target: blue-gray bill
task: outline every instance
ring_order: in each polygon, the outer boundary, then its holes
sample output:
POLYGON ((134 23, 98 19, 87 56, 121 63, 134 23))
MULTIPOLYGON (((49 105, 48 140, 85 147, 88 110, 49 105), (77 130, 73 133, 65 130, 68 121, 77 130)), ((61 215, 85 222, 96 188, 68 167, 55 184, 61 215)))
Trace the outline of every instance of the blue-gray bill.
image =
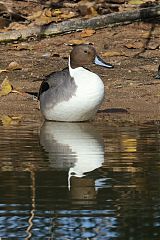
POLYGON ((96 56, 95 59, 94 63, 97 65, 108 68, 113 68, 114 66, 108 63, 107 63, 102 59, 98 56, 96 56))

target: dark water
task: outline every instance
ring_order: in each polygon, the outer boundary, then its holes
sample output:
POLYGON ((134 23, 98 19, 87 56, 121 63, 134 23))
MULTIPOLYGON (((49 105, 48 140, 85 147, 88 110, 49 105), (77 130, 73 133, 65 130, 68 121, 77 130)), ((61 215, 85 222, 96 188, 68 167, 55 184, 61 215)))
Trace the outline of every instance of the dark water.
POLYGON ((78 240, 82 239, 107 240, 160 240, 160 234, 160 126, 156 125, 148 125, 127 127, 109 126, 106 124, 95 125, 87 123, 54 123, 48 122, 42 126, 27 124, 23 126, 0 126, 0 235, 1 239, 49 239, 66 240, 71 239, 78 240))

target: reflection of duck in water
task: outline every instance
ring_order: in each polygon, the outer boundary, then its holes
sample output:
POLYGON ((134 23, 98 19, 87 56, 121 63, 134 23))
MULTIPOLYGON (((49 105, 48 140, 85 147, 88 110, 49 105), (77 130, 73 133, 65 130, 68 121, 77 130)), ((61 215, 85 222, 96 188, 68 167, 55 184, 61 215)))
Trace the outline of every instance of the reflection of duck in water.
POLYGON ((49 154, 49 160, 52 167, 56 169, 61 169, 68 170, 69 186, 70 188, 70 179, 72 175, 79 178, 83 177, 85 173, 90 172, 100 167, 104 161, 104 155, 103 142, 100 136, 95 128, 96 127, 89 123, 75 123, 53 122, 45 122, 42 127, 40 133, 40 143, 49 154))

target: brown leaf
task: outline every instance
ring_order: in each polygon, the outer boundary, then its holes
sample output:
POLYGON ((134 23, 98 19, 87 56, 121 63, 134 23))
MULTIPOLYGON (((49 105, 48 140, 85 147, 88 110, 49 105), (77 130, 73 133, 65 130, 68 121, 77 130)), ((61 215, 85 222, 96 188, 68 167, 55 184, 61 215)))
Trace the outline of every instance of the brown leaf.
POLYGON ((27 18, 30 20, 35 21, 36 24, 40 25, 47 24, 53 21, 52 16, 52 11, 51 13, 50 9, 45 9, 42 11, 38 11, 36 12, 32 15, 27 18))
POLYGON ((27 26, 26 25, 15 22, 14 22, 10 24, 8 28, 10 30, 15 30, 13 29, 19 30, 27 28, 27 26))
POLYGON ((41 15, 40 17, 35 20, 35 23, 39 25, 48 24, 54 21, 55 20, 51 17, 48 17, 44 15, 41 15))
POLYGON ((7 69, 12 71, 15 70, 21 70, 22 68, 20 64, 15 61, 11 62, 8 66, 7 69))
POLYGON ((142 0, 131 0, 127 3, 130 5, 130 4, 133 5, 139 5, 144 3, 144 1, 142 0))
POLYGON ((12 88, 13 88, 9 81, 7 77, 6 77, 2 83, 0 87, 0 97, 3 96, 8 95, 11 91, 12 93, 12 88))
POLYGON ((128 43, 123 46, 127 47, 129 49, 140 49, 144 47, 144 44, 141 42, 134 42, 132 43, 128 43))
POLYGON ((62 11, 58 9, 55 9, 53 10, 49 8, 44 9, 43 11, 39 11, 35 13, 31 16, 28 17, 28 19, 34 21, 34 23, 38 24, 39 25, 47 24, 53 22, 58 22, 62 20, 69 19, 76 16, 77 15, 76 13, 71 11, 67 12, 62 11))
POLYGON ((42 11, 39 11, 35 12, 30 16, 27 17, 28 20, 35 20, 35 19, 40 17, 42 15, 42 11))
POLYGON ((81 39, 75 39, 71 40, 66 44, 71 46, 75 45, 84 44, 88 44, 85 40, 81 39))
POLYGON ((93 35, 96 31, 92 29, 84 29, 80 34, 81 37, 83 38, 88 37, 93 35))

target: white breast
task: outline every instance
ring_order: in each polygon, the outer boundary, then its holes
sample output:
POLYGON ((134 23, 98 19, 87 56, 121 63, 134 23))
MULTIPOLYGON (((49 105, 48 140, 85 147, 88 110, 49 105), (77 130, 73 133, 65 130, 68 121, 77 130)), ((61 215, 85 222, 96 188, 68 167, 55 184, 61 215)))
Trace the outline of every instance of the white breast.
POLYGON ((75 95, 68 101, 65 101, 58 104, 54 107, 52 114, 54 116, 54 120, 63 121, 81 121, 88 120, 94 117, 99 107, 103 100, 104 96, 104 86, 102 81, 99 76, 81 67, 74 69, 70 69, 70 73, 71 75, 74 79, 77 87, 75 95))

